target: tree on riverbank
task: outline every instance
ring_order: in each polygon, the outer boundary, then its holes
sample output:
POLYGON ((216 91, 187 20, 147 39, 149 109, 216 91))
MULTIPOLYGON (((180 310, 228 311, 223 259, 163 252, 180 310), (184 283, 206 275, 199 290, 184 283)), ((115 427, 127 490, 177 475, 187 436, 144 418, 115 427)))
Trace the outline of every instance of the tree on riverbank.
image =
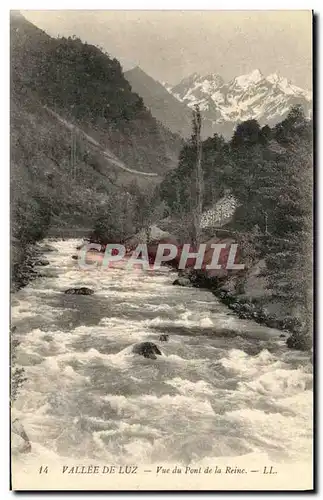
POLYGON ((305 119, 302 109, 295 107, 291 111, 287 118, 275 130, 277 141, 285 149, 280 158, 280 165, 282 172, 281 181, 277 186, 275 200, 275 226, 271 234, 272 238, 268 245, 266 261, 268 270, 269 286, 273 289, 275 296, 286 304, 290 311, 292 316, 297 315, 300 319, 300 335, 311 337, 313 308, 313 298, 312 294, 313 280, 313 235, 312 231, 313 205, 312 195, 313 177, 312 130, 310 122, 305 119))
POLYGON ((201 241, 201 221, 203 205, 204 184, 202 162, 202 151, 201 128, 201 114, 198 104, 193 111, 193 134, 191 140, 195 148, 195 167, 191 186, 193 203, 193 235, 192 242, 193 246, 197 246, 201 241))
POLYGON ((264 135, 263 130, 255 123, 242 124, 237 129, 231 143, 235 168, 235 176, 232 182, 232 191, 241 204, 237 211, 234 223, 244 237, 248 239, 255 227, 259 227, 260 233, 250 248, 254 260, 265 258, 266 270, 262 273, 266 278, 273 302, 277 302, 285 308, 286 320, 293 322, 296 317, 300 327, 299 333, 303 339, 308 336, 311 329, 312 305, 312 218, 313 214, 312 201, 313 168, 312 163, 312 123, 306 119, 301 107, 294 107, 284 121, 264 135))
MULTIPOLYGON (((225 228, 235 231, 241 252, 241 257, 247 268, 252 269, 253 265, 261 260, 265 262, 265 268, 261 272, 261 276, 266 279, 272 302, 278 303, 286 318, 286 324, 299 325, 302 337, 307 336, 312 327, 311 323, 312 311, 312 219, 313 215, 312 202, 313 171, 312 138, 312 122, 306 118, 300 106, 294 106, 283 122, 272 128, 268 126, 261 127, 256 120, 250 120, 238 125, 230 142, 227 143, 216 135, 203 142, 202 164, 204 177, 205 190, 204 209, 213 205, 225 190, 229 190, 236 200, 238 206, 233 218, 225 228)), ((167 200, 174 214, 181 214, 181 221, 185 220, 184 214, 189 214, 193 204, 190 193, 188 180, 194 171, 194 145, 187 143, 181 151, 178 168, 166 177, 160 188, 161 196, 167 200)), ((239 284, 240 293, 243 293, 243 279, 239 284)), ((264 300, 268 300, 268 294, 264 291, 264 300)), ((247 272, 244 281, 249 276, 247 272)))

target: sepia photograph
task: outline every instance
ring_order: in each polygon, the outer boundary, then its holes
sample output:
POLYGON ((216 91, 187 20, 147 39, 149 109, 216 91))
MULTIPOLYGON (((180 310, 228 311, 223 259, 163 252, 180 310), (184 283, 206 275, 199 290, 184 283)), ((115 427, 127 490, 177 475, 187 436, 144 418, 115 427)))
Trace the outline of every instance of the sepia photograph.
POLYGON ((11 490, 21 491, 314 491, 313 390, 315 365, 313 342, 314 163, 313 144, 313 34, 315 22, 312 10, 10 10, 10 430, 11 490))

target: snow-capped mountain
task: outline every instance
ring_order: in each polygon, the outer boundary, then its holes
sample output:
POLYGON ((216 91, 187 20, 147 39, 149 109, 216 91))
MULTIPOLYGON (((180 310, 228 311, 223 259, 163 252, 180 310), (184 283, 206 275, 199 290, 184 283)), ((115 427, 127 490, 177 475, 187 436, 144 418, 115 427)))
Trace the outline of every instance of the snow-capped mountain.
MULTIPOLYGON (((124 75, 129 82, 134 92, 142 97, 145 105, 156 119, 168 128, 174 133, 178 134, 185 138, 189 138, 192 133, 192 112, 190 108, 172 95, 168 90, 166 85, 155 80, 141 69, 139 66, 125 72, 124 75)), ((212 121, 203 116, 203 128, 202 133, 203 139, 213 135, 214 131, 212 121)))
POLYGON ((250 119, 257 119, 262 125, 266 124, 273 125, 285 118, 291 106, 298 104, 302 105, 307 116, 311 115, 312 103, 312 93, 294 85, 284 77, 274 73, 265 78, 257 68, 248 74, 239 76, 226 83, 217 73, 204 76, 195 73, 184 79, 174 87, 164 83, 164 87, 177 99, 191 108, 198 103, 204 117, 213 121, 214 130, 226 134, 231 133, 237 123, 250 119))

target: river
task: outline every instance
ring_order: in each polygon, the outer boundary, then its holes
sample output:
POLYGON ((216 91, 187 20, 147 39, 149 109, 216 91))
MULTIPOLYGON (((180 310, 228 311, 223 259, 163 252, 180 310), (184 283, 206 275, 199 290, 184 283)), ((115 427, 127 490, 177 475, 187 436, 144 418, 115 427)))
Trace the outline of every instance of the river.
POLYGON ((234 460, 247 456, 260 457, 274 463, 310 462, 312 454, 312 366, 308 354, 287 349, 279 331, 236 317, 208 291, 172 286, 176 274, 171 271, 128 271, 121 269, 101 269, 81 270, 71 257, 79 241, 48 241, 57 251, 44 254, 51 264, 41 271, 45 274, 12 296, 12 324, 16 326, 20 341, 17 363, 25 369, 27 379, 14 404, 14 412, 23 423, 32 445, 31 457, 38 458, 96 460, 103 463, 134 464, 141 463, 154 464, 163 462, 182 464, 213 462, 224 457, 234 460), (147 340, 156 342, 164 354, 156 360, 146 359, 131 352, 133 344, 147 340), (93 296, 64 295, 64 290, 75 286, 86 286, 96 290, 93 296), (160 342, 158 336, 163 333, 169 334, 169 342, 160 342))

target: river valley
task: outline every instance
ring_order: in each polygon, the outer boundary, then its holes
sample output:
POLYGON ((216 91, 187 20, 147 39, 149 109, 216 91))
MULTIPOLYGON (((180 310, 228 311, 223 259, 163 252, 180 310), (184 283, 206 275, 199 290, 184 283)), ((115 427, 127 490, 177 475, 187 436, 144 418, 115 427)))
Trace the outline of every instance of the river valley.
POLYGON ((20 341, 16 363, 25 369, 26 381, 20 390, 12 410, 23 424, 31 442, 32 452, 19 460, 41 459, 56 460, 95 460, 101 463, 122 465, 144 463, 151 464, 174 463, 184 465, 210 463, 225 457, 234 465, 238 458, 250 456, 275 463, 312 462, 312 366, 308 353, 288 349, 278 331, 235 316, 208 291, 172 286, 177 274, 172 271, 145 271, 101 268, 81 270, 71 257, 80 240, 48 241, 56 250, 44 254, 51 264, 43 269, 43 275, 12 296, 12 321, 20 341), (163 354, 153 361, 132 353, 133 345, 144 340, 156 343, 163 354), (84 285, 95 291, 91 296, 64 295, 65 289, 84 285), (160 334, 169 334, 169 342, 159 341, 160 334))

